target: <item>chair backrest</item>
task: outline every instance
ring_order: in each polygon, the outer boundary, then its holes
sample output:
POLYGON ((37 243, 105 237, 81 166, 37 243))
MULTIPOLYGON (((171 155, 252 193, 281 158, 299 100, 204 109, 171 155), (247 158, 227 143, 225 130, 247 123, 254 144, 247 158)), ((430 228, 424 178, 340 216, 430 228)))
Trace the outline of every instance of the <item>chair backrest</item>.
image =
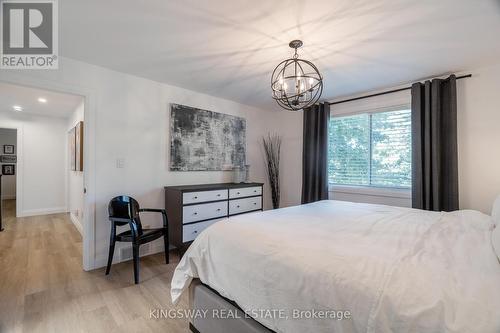
POLYGON ((118 225, 124 225, 128 223, 133 231, 135 230, 138 234, 138 235, 142 235, 142 226, 139 215, 139 211, 140 207, 138 202, 134 198, 127 196, 116 196, 109 202, 108 209, 110 221, 118 225), (125 222, 113 221, 113 218, 128 219, 130 222, 125 222))

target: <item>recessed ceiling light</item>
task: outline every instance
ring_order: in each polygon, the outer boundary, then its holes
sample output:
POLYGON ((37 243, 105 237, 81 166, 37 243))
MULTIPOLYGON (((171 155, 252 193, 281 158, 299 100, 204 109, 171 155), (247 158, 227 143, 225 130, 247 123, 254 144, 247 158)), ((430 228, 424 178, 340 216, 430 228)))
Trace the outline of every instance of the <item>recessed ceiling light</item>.
POLYGON ((40 97, 39 99, 38 97, 38 102, 43 103, 47 103, 47 99, 40 97))
POLYGON ((14 105, 13 108, 15 111, 23 111, 23 108, 22 107, 18 105, 14 105))

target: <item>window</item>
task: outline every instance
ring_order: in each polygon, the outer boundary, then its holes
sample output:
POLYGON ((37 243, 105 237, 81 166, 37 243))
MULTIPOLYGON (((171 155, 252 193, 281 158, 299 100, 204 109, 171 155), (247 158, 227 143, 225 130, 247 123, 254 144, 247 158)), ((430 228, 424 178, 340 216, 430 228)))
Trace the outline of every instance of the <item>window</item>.
POLYGON ((403 188, 411 188, 411 112, 408 108, 402 110, 360 114, 351 116, 331 117, 329 132, 329 156, 328 161, 329 183, 336 185, 346 185, 403 188))

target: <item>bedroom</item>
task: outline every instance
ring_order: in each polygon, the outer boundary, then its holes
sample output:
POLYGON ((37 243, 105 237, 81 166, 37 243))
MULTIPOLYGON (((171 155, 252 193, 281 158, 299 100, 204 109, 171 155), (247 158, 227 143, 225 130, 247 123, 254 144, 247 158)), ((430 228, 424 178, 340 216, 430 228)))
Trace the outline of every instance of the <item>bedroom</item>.
MULTIPOLYGON (((338 206, 335 214, 369 210, 368 216, 391 215, 413 205, 413 177, 408 166, 417 160, 408 157, 414 135, 408 138, 408 123, 399 143, 405 145, 404 170, 391 178, 395 162, 387 174, 371 148, 381 147, 372 123, 384 125, 383 113, 426 109, 413 104, 418 88, 406 89, 417 83, 440 78, 440 90, 456 94, 456 109, 449 97, 445 110, 456 110, 456 163, 445 157, 442 167, 456 166, 456 177, 445 184, 458 184, 457 188, 437 188, 438 196, 421 190, 421 198, 453 197, 453 209, 442 208, 440 199, 433 210, 460 210, 460 214, 472 214, 466 210, 478 211, 478 224, 457 223, 448 229, 449 239, 435 239, 439 232, 425 238, 438 254, 455 235, 453 249, 478 253, 490 245, 490 262, 497 263, 490 239, 464 244, 455 229, 488 225, 495 198, 500 194, 499 157, 494 151, 500 140, 499 122, 500 56, 500 4, 495 0, 469 1, 286 1, 279 4, 261 1, 218 1, 209 3, 160 1, 143 4, 130 1, 54 1, 52 51, 57 53, 57 68, 0 68, 0 82, 85 97, 84 173, 85 195, 82 241, 83 271, 67 276, 59 265, 34 288, 26 288, 29 276, 3 247, 21 237, 8 223, 0 233, 1 265, 0 276, 0 331, 66 331, 77 326, 82 331, 189 331, 190 318, 171 318, 170 310, 191 309, 187 290, 182 294, 180 304, 172 305, 171 282, 181 254, 194 254, 208 234, 222 238, 221 221, 208 227, 207 221, 226 220, 222 215, 194 218, 191 222, 205 223, 206 230, 189 229, 197 240, 187 249, 179 214, 183 207, 167 207, 165 187, 177 187, 177 195, 188 186, 208 186, 222 196, 186 204, 187 208, 209 203, 229 216, 230 204, 243 199, 262 197, 243 202, 265 211, 228 218, 252 226, 247 240, 233 239, 241 244, 267 240, 257 232, 264 229, 294 250, 284 255, 300 274, 299 266, 317 269, 325 279, 337 273, 317 260, 315 267, 296 264, 311 254, 328 255, 313 249, 334 238, 339 246, 329 247, 330 256, 350 258, 348 251, 373 250, 373 256, 359 254, 358 264, 373 265, 380 248, 369 242, 394 232, 394 238, 413 242, 419 231, 411 232, 396 222, 381 224, 392 232, 384 234, 357 215, 339 216, 347 226, 363 229, 323 233, 324 228, 342 229, 339 224, 324 225, 318 219, 329 210, 317 208, 312 217, 299 221, 303 190, 338 206), (171 262, 165 265, 163 237, 141 245, 138 267, 139 284, 134 284, 133 244, 117 241, 109 274, 105 275, 110 249, 110 227, 108 204, 113 197, 126 195, 135 198, 141 206, 167 210, 171 262), (244 198, 231 197, 246 187, 230 188, 235 178, 246 177, 246 170, 229 171, 233 158, 223 146, 237 147, 242 131, 232 129, 232 138, 210 145, 209 162, 200 168, 194 153, 181 164, 172 165, 172 156, 185 157, 182 153, 172 155, 172 138, 179 126, 172 128, 172 104, 195 108, 204 120, 197 120, 187 136, 181 136, 180 143, 200 149, 221 126, 205 119, 214 116, 229 124, 245 119, 244 155, 252 187, 244 198), (312 62, 321 76, 322 90, 312 115, 324 117, 314 126, 304 126, 305 111, 285 111, 272 97, 271 77, 276 66, 295 55, 288 43, 299 38, 304 44, 297 50, 298 58, 312 62), (262 139, 277 133, 281 139, 279 177, 280 209, 273 210, 273 198, 262 139), (355 158, 363 164, 356 169, 347 163, 349 155, 333 154, 342 137, 328 129, 339 128, 341 120, 350 120, 346 133, 360 132, 362 140, 355 158), (261 227, 263 219, 280 212, 290 218, 290 226, 310 221, 311 228, 280 228, 280 220, 261 227), (309 137, 322 137, 319 149, 305 149, 313 155, 303 164, 303 148, 316 144, 309 137), (383 175, 391 187, 370 183, 372 174, 383 175), (390 205, 390 212, 373 212, 368 204, 390 205), (286 237, 296 240, 298 232, 314 243, 286 242, 286 237), (401 91, 335 104, 346 100, 406 88, 401 91), (320 166, 333 161, 343 167, 326 170, 320 166), (357 243, 352 240, 365 232, 373 236, 357 243), (304 135, 304 131, 324 130, 321 135, 304 135), (262 213, 261 221, 243 222, 262 213), (203 126, 211 126, 215 131, 200 131, 203 126), (194 133, 206 136, 197 141, 194 133), (456 89, 446 85, 453 80, 456 89)), ((428 328, 375 328, 361 321, 368 317, 344 307, 363 298, 348 295, 340 302, 322 304, 320 294, 308 300, 318 305, 296 304, 301 296, 292 293, 288 302, 273 304, 276 309, 321 310, 351 310, 352 320, 339 320, 337 332, 385 331, 500 331, 494 316, 499 317, 498 303, 491 304, 492 314, 478 313, 468 324, 463 313, 453 312, 451 305, 471 306, 460 294, 451 295, 442 303, 448 314, 427 319, 428 328), (360 325, 343 329, 343 323, 360 325)), ((276 332, 321 331, 317 326, 299 327, 297 321, 276 319, 259 323, 276 332)), ((162 214, 146 213, 141 215, 143 229, 162 228, 162 214)), ((373 313, 372 321, 397 325, 398 311, 373 313)), ((498 278, 498 267, 470 267, 464 272, 498 278)), ((375 285, 363 284, 361 274, 356 288, 349 283, 344 290, 368 295, 375 285)), ((433 182, 433 176, 455 174, 430 168, 424 176, 426 182, 433 182)), ((245 262, 243 273, 249 275, 264 260, 245 262)), ((191 322, 201 333, 224 330, 191 322)), ((416 315, 402 319, 404 325, 421 324, 416 315)), ((451 145, 435 144, 440 155, 449 153, 451 145)), ((222 266, 232 260, 217 257, 213 260, 229 278, 222 266)), ((384 153, 400 152, 400 146, 385 144, 384 153)), ((209 325, 238 325, 237 321, 217 320, 209 325)), ((263 254, 225 250, 222 252, 242 256, 263 254)), ((258 286, 259 278, 240 280, 248 286, 258 286)), ((471 289, 468 296, 473 299, 488 296, 471 289)), ((421 272, 438 273, 440 268, 423 266, 421 272)), ((253 310, 265 310, 255 294, 253 310)), ((64 254, 63 249, 48 254, 55 260, 64 254)), ((273 280, 282 281, 284 272, 274 271, 273 280)), ((403 287, 418 283, 406 275, 403 287)), ((246 305, 235 297, 226 297, 242 308, 246 305)), ((226 331, 244 332, 240 326, 230 326, 226 331)), ((401 243, 389 243, 386 248, 396 250, 401 243)), ((309 319, 306 324, 321 325, 321 320, 309 319)), ((36 260, 44 261, 42 244, 36 260)), ((254 210, 237 204, 232 209, 254 210)), ((118 226, 118 233, 128 231, 127 226, 118 226)), ((396 259, 393 251, 381 257, 396 259)), ((468 261, 464 260, 453 267, 458 270, 468 261)), ((227 283, 237 283, 240 278, 232 278, 227 283)), ((449 129, 438 132, 449 137, 449 129)), ((264 245, 251 244, 263 251, 264 245)), ((332 282, 328 290, 339 287, 332 282)))

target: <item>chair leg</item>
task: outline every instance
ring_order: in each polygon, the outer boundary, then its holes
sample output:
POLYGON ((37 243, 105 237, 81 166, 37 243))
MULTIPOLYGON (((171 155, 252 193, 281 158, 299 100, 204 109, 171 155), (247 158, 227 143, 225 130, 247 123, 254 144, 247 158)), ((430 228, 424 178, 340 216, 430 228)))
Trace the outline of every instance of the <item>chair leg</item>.
POLYGON ((133 244, 133 254, 134 272, 134 276, 135 284, 138 284, 139 282, 139 244, 133 244))
POLYGON ((107 266, 106 270, 105 275, 108 275, 110 271, 114 254, 115 244, 116 240, 115 239, 116 235, 116 231, 113 223, 111 230, 110 242, 109 249, 108 259, 107 266))
POLYGON ((169 246, 168 233, 164 233, 163 239, 164 237, 164 242, 165 260, 166 264, 169 264, 169 246))

